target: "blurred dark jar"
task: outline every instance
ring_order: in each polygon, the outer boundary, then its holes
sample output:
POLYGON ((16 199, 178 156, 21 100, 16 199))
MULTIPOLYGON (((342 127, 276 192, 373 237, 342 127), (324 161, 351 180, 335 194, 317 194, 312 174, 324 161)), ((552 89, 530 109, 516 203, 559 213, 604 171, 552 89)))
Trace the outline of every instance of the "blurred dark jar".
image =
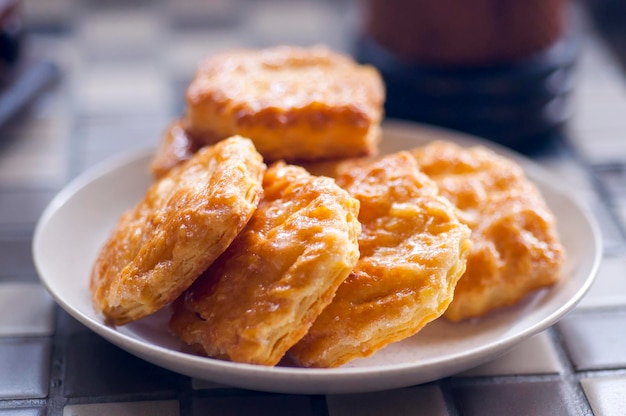
POLYGON ((6 80, 11 68, 15 66, 20 57, 23 34, 23 26, 20 11, 19 2, 16 0, 0 0, 0 84, 6 80))
POLYGON ((362 33, 356 51, 358 60, 378 66, 385 80, 387 88, 386 116, 440 125, 478 135, 522 151, 530 151, 542 146, 559 135, 570 114, 568 97, 574 85, 574 70, 577 52, 577 42, 571 22, 571 4, 566 0, 364 0, 362 33))

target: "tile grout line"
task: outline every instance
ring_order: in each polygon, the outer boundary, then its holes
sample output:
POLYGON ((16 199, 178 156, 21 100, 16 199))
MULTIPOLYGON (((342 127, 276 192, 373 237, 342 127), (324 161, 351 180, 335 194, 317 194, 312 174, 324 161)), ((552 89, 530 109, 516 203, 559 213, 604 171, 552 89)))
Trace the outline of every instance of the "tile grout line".
POLYGON ((194 393, 192 383, 192 378, 185 376, 181 376, 180 384, 177 393, 177 397, 179 405, 180 416, 193 416, 193 399, 194 393))
POLYGON ((66 400, 64 396, 65 363, 65 359, 67 348, 67 341, 68 337, 65 328, 62 328, 62 315, 59 310, 61 308, 56 304, 55 309, 56 320, 55 329, 52 339, 51 364, 48 397, 47 416, 58 416, 62 415, 64 406, 66 400))
MULTIPOLYGON (((592 189, 598 198, 600 203, 602 203, 610 220, 616 225, 620 235, 622 244, 626 246, 626 224, 623 224, 619 215, 616 211, 616 205, 612 193, 607 187, 601 179, 598 173, 598 169, 613 165, 613 163, 603 163, 595 164, 588 160, 575 145, 571 141, 566 139, 565 144, 565 150, 571 159, 581 167, 590 181, 592 189)), ((576 135, 581 134, 568 131, 567 135, 576 135)))
POLYGON ((309 398, 312 410, 312 414, 315 416, 329 416, 330 412, 327 404, 326 395, 310 395, 309 398))
MULTIPOLYGON (((617 205, 618 205, 614 194, 600 177, 598 170, 613 165, 613 164, 605 163, 607 164, 587 165, 590 172, 591 179, 596 190, 604 203, 608 213, 611 219, 616 225, 622 238, 622 242, 626 245, 626 227, 619 214, 616 210, 617 205)), ((626 166, 623 162, 620 166, 626 166)))
MULTIPOLYGON (((67 344, 69 337, 68 331, 63 324, 62 313, 58 304, 55 309, 56 315, 56 321, 55 330, 52 339, 53 345, 48 404, 47 409, 47 416, 61 416, 67 400, 64 394, 64 383, 66 372, 67 344)), ((76 116, 71 116, 69 122, 68 131, 69 137, 66 142, 64 152, 67 156, 66 165, 67 170, 66 173, 65 183, 69 183, 78 173, 77 142, 77 127, 78 121, 76 116)), ((70 85, 68 84, 66 94, 66 104, 74 115, 77 106, 75 94, 70 85)), ((69 25, 72 29, 74 25, 69 25)))
POLYGON ((451 377, 449 377, 442 380, 439 380, 437 384, 438 385, 443 397, 444 403, 448 416, 459 416, 462 414, 452 392, 452 390, 454 383, 451 377))
POLYGON ((583 390, 573 363, 567 351, 564 340, 553 325, 547 332, 551 340, 562 368, 560 375, 560 379, 564 382, 570 397, 574 402, 581 415, 586 415, 593 416, 593 412, 590 404, 583 390))

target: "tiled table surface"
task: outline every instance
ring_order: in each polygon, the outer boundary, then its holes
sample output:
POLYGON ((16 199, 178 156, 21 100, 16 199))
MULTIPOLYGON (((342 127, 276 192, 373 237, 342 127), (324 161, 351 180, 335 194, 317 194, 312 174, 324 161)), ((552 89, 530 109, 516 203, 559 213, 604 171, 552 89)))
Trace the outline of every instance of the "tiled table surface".
POLYGON ((183 91, 199 59, 217 49, 244 45, 263 46, 279 43, 326 43, 339 50, 350 50, 351 2, 187 0, 180 2, 109 2, 61 0, 47 1, 27 0, 23 6, 30 30, 29 54, 52 58, 62 66, 63 79, 38 99, 25 115, 0 130, 0 415, 198 415, 202 414, 369 415, 379 414, 470 415, 626 415, 626 165, 626 79, 601 42, 592 36, 584 39, 569 135, 560 151, 541 156, 536 160, 564 178, 592 207, 602 228, 605 251, 597 280, 581 303, 557 325, 522 343, 493 362, 446 379, 404 389, 356 395, 318 396, 269 394, 219 386, 163 370, 130 355, 93 334, 56 306, 38 280, 30 250, 33 228, 42 209, 65 183, 96 162, 130 149, 155 145, 163 128, 182 109, 183 91))

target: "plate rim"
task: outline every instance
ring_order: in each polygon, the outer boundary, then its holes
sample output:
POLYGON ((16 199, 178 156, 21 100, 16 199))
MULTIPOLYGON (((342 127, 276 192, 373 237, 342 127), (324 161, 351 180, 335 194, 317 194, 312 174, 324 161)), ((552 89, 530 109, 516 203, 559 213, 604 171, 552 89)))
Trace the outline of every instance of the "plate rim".
MULTIPOLYGON (((560 192, 562 196, 571 202, 580 212, 587 222, 594 248, 593 258, 588 275, 574 294, 564 303, 538 322, 502 339, 497 339, 485 346, 454 355, 452 361, 441 359, 421 362, 382 364, 371 367, 306 368, 292 367, 269 367, 243 363, 237 363, 197 356, 156 344, 149 343, 92 319, 70 304, 51 285, 42 269, 39 246, 45 226, 59 209, 93 181, 127 165, 149 157, 154 152, 154 148, 141 148, 126 153, 113 156, 89 168, 68 182, 55 196, 43 211, 34 229, 32 245, 32 256, 41 282, 57 303, 73 317, 99 335, 130 353, 159 366, 193 377, 215 381, 215 377, 201 376, 182 371, 171 362, 180 359, 192 366, 205 367, 210 363, 211 370, 221 375, 227 372, 243 373, 254 378, 240 382, 239 387, 282 393, 317 394, 366 392, 401 387, 435 380, 431 379, 407 384, 407 381, 420 379, 412 376, 421 370, 431 371, 435 368, 446 366, 456 368, 453 361, 462 361, 468 363, 466 369, 495 358, 495 354, 502 354, 522 340, 540 332, 553 325, 571 310, 578 303, 593 284, 602 258, 602 241, 598 225, 593 214, 586 201, 574 193, 560 192), (368 388, 352 388, 344 383, 366 375, 384 383, 378 388, 370 384, 368 388), (300 384, 275 388, 269 385, 263 388, 254 381, 269 374, 285 383, 293 383, 296 378, 300 384), (155 355, 165 358, 166 363, 155 359, 155 355), (494 353, 485 355, 486 349, 494 353), (329 382, 332 386, 320 386, 329 382)), ((505 147, 471 135, 439 127, 398 120, 386 120, 383 124, 383 131, 409 136, 419 133, 466 144, 482 144, 521 163, 526 171, 527 166, 559 183, 566 183, 562 179, 534 161, 505 147)))

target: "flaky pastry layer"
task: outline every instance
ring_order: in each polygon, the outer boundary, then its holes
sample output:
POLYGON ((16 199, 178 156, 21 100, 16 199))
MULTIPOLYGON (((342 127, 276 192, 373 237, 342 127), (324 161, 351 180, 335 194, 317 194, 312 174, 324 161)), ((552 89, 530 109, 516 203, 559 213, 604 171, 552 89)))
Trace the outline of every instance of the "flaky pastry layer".
POLYGON ((456 205, 461 214, 461 220, 471 228, 473 246, 467 258, 467 268, 456 289, 454 299, 444 316, 453 322, 482 316, 496 309, 515 304, 530 293, 553 284, 558 281, 565 254, 557 233, 555 219, 535 185, 526 177, 522 168, 515 162, 483 147, 464 148, 454 143, 439 141, 411 151, 422 170, 438 184, 441 193, 456 205))
POLYGON ((185 121, 189 133, 208 144, 233 134, 240 134, 251 138, 266 161, 284 160, 291 161, 352 157, 375 153, 381 136, 380 123, 383 111, 384 87, 381 76, 374 67, 358 64, 349 57, 332 51, 324 47, 301 47, 282 46, 258 50, 242 49, 216 54, 202 63, 187 91, 187 110, 185 121))
POLYGON ((153 313, 174 300, 223 252, 251 217, 261 197, 265 164, 250 140, 237 136, 202 149, 185 163, 172 170, 149 188, 142 201, 122 215, 116 227, 100 251, 92 270, 90 285, 94 307, 103 313, 109 322, 120 325, 153 313))
POLYGON ((438 195, 437 187, 430 179, 420 172, 414 159, 405 151, 374 161, 347 162, 338 168, 337 183, 361 202, 359 217, 363 229, 359 238, 360 258, 354 270, 339 288, 335 297, 316 320, 305 337, 289 351, 295 362, 307 367, 335 367, 357 358, 366 357, 387 345, 413 335, 429 322, 440 316, 451 301, 456 283, 465 269, 465 258, 470 246, 470 229, 458 221, 455 208, 446 200, 438 195))
POLYGON ((177 119, 170 123, 166 129, 156 150, 155 155, 151 161, 150 166, 151 173, 157 179, 163 176, 173 168, 191 158, 204 144, 190 136, 186 130, 182 120, 177 119))
POLYGON ((204 354, 233 361, 266 365, 276 365, 290 347, 304 335, 313 321, 331 300, 336 290, 356 264, 359 254, 357 242, 361 227, 357 219, 359 203, 329 178, 311 176, 302 168, 278 162, 269 168, 264 179, 264 196, 249 223, 228 249, 191 287, 175 304, 170 326, 172 332, 204 354))

